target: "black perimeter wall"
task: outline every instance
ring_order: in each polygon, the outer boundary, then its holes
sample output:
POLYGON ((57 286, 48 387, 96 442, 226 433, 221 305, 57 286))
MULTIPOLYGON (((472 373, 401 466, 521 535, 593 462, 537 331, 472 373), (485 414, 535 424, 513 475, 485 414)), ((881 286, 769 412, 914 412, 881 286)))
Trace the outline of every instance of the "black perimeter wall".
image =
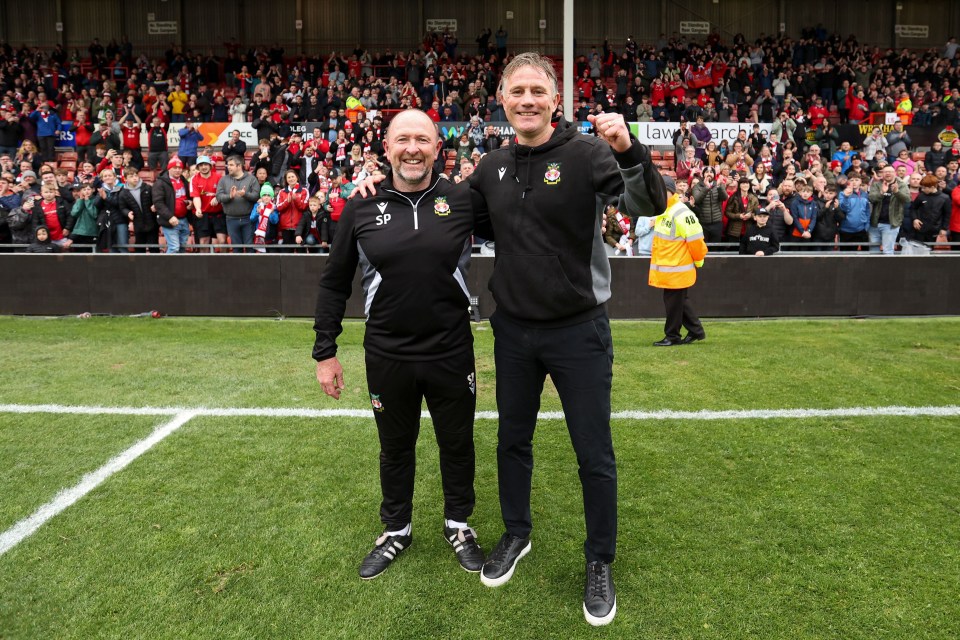
MULTIPOLYGON (((31 315, 66 315, 87 312, 105 314, 131 314, 154 310, 173 316, 312 316, 317 294, 317 283, 325 262, 324 256, 292 255, 233 256, 229 255, 0 255, 3 283, 0 287, 0 314, 31 315)), ((690 296, 700 316, 712 317, 960 315, 960 251, 952 255, 921 257, 851 255, 843 256, 780 256, 767 258, 710 255, 690 296)), ((612 258, 613 296, 608 305, 612 319, 658 318, 664 316, 660 293, 647 285, 648 258, 612 258)), ((496 307, 486 285, 493 266, 493 258, 474 256, 467 285, 479 297, 481 314, 487 318, 496 307)), ((345 315, 362 318, 363 308, 358 278, 345 315)))

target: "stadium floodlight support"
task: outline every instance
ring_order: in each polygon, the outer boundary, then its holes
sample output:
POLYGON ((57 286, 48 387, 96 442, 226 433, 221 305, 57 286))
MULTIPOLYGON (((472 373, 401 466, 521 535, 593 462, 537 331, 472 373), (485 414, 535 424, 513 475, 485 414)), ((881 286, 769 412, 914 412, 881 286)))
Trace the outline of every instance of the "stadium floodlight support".
POLYGON ((574 51, 573 47, 574 33, 574 0, 564 0, 563 21, 563 109, 564 117, 570 121, 574 121, 573 96, 573 79, 574 51))

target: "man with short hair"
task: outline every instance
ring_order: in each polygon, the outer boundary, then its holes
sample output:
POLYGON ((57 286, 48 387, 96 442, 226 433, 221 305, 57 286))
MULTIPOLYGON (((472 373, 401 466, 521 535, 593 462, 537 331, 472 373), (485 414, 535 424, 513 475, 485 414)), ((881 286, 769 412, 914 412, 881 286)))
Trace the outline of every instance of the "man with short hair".
POLYGON ((868 200, 872 206, 870 226, 868 230, 871 248, 871 252, 881 251, 885 255, 894 255, 896 242, 904 217, 904 212, 911 202, 908 182, 897 178, 895 169, 889 164, 880 171, 880 179, 873 182, 869 188, 868 200))
POLYGON ((321 279, 314 327, 316 339, 313 351, 318 381, 326 394, 338 400, 344 385, 343 369, 336 357, 345 306, 358 263, 361 269, 367 314, 365 341, 367 385, 380 439, 381 519, 385 529, 359 567, 362 580, 379 577, 412 542, 411 522, 416 450, 422 401, 426 399, 438 441, 444 500, 443 536, 452 546, 463 570, 480 572, 485 557, 467 520, 475 507, 473 423, 476 400, 476 380, 465 278, 471 250, 470 238, 474 224, 470 190, 457 188, 431 170, 442 144, 434 124, 423 112, 412 110, 398 114, 390 124, 384 146, 394 173, 370 198, 353 200, 343 209, 338 236, 321 279))
POLYGON ((616 547, 617 509, 616 468, 610 426, 613 348, 605 303, 610 297, 610 267, 600 226, 603 201, 621 196, 618 210, 632 218, 665 210, 666 190, 647 147, 632 139, 621 114, 589 116, 599 138, 581 135, 576 127, 562 118, 554 129, 551 119, 560 102, 553 62, 533 52, 515 56, 503 71, 498 97, 518 139, 513 147, 490 150, 467 183, 483 197, 494 229, 498 253, 490 286, 498 307, 490 322, 494 329, 499 423, 497 456, 500 503, 506 531, 484 565, 480 580, 489 587, 509 582, 519 559, 531 550, 530 535, 532 528, 530 498, 533 457, 532 443, 545 376, 549 374, 561 397, 568 429, 579 463, 587 533, 585 544, 586 570, 583 611, 590 625, 611 623, 617 609, 611 569, 616 547))
POLYGON ((239 129, 234 129, 230 134, 229 138, 222 148, 222 155, 226 158, 232 155, 238 155, 243 158, 247 149, 247 145, 241 138, 241 133, 239 129))
MULTIPOLYGON (((226 222, 227 233, 233 245, 248 245, 253 244, 254 229, 249 218, 253 207, 259 198, 260 186, 255 177, 251 174, 244 171, 244 162, 242 156, 229 156, 226 161, 227 175, 218 181, 216 196, 222 206, 226 222)), ((231 250, 237 253, 237 248, 231 250)))
POLYGON ((160 170, 168 164, 169 156, 167 137, 167 126, 160 117, 154 116, 151 122, 151 126, 148 131, 148 153, 147 168, 156 171, 160 170))

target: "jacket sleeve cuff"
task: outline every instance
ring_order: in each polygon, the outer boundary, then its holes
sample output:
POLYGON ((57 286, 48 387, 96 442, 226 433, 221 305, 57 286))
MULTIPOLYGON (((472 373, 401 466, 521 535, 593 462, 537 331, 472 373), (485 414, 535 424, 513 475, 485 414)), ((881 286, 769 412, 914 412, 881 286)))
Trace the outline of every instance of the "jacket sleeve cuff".
POLYGON ((638 165, 647 163, 650 159, 650 153, 648 148, 637 140, 632 134, 631 137, 631 145, 629 149, 623 152, 613 151, 614 157, 621 169, 627 169, 638 165))

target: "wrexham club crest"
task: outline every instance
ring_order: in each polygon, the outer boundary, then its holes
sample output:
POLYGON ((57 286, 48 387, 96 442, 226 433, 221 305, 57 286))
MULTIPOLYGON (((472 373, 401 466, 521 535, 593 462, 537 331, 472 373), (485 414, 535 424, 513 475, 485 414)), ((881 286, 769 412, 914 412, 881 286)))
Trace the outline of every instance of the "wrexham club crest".
POLYGON ((558 184, 561 178, 560 167, 561 163, 549 163, 544 177, 544 181, 546 184, 553 185, 558 184))
POLYGON ((435 202, 434 210, 437 216, 445 217, 449 215, 450 211, 450 207, 447 202, 446 197, 436 197, 435 202))
POLYGON ((380 395, 371 393, 370 395, 371 403, 373 410, 377 412, 384 412, 384 407, 380 399, 380 395))

